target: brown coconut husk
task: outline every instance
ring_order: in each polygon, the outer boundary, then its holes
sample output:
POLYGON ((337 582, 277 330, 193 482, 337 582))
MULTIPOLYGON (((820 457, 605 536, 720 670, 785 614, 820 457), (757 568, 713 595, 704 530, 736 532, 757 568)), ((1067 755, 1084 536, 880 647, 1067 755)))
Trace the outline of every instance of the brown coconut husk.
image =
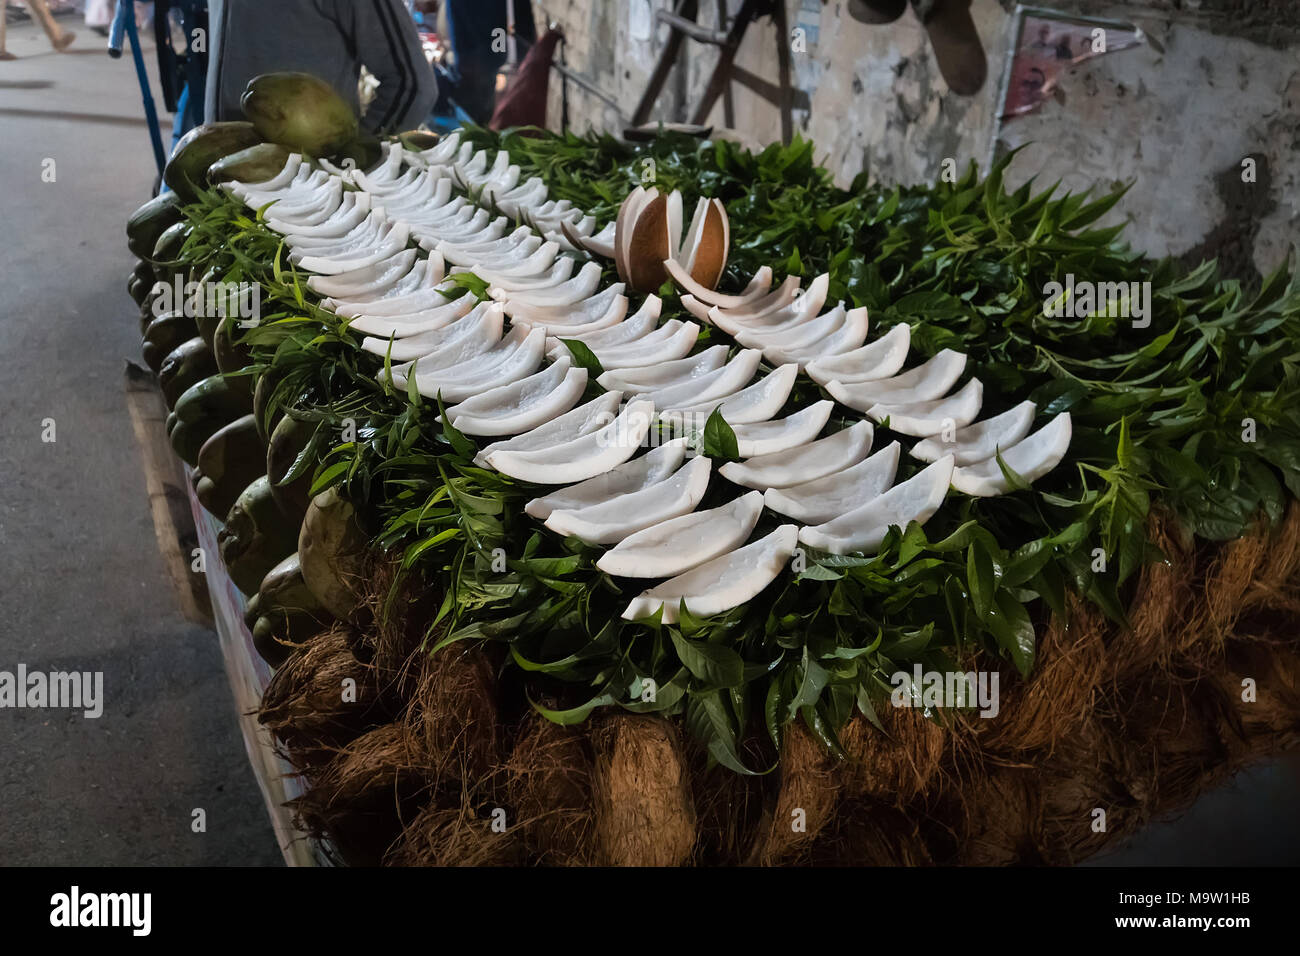
POLYGON ((596 754, 594 788, 596 861, 604 866, 677 866, 690 859, 696 842, 696 812, 677 726, 663 718, 629 715, 618 715, 605 719, 591 732, 596 754))
POLYGON ((437 802, 431 803, 406 825, 383 858, 383 864, 391 866, 501 866, 517 864, 522 860, 520 838, 516 828, 507 819, 504 830, 493 830, 492 807, 485 818, 474 809, 468 800, 462 800, 455 808, 446 807, 437 802))
POLYGON ((311 776, 341 749, 366 731, 390 721, 392 713, 381 698, 372 668, 359 662, 351 650, 350 625, 340 622, 294 651, 273 675, 263 695, 258 720, 274 735, 284 756, 298 770, 311 776), (345 700, 345 682, 355 681, 355 700, 345 700))
POLYGON ((746 862, 753 850, 754 836, 760 823, 769 816, 768 805, 775 800, 779 789, 779 781, 773 775, 756 772, 773 764, 776 751, 764 732, 756 732, 740 743, 740 757, 746 766, 757 771, 751 775, 739 774, 711 760, 705 747, 692 740, 685 741, 697 819, 694 862, 710 865, 738 865, 746 862))
POLYGON ((465 781, 474 781, 491 773, 503 760, 502 741, 496 710, 497 692, 493 666, 483 648, 470 645, 451 645, 425 658, 404 717, 404 729, 434 761, 438 772, 465 781))
POLYGON ((382 849, 397 841, 408 822, 415 818, 423 796, 427 798, 431 784, 426 756, 411 747, 411 740, 399 724, 388 724, 365 733, 341 749, 314 779, 306 792, 289 803, 294 812, 296 825, 315 839, 328 839, 328 844, 348 865, 379 865, 383 860, 382 849))
POLYGON ((515 809, 524 843, 533 861, 550 865, 583 865, 592 862, 594 852, 593 765, 587 746, 586 735, 578 729, 559 726, 538 715, 527 718, 506 764, 508 798, 515 809))
MULTIPOLYGON (((501 684, 499 648, 453 645, 432 656, 423 648, 434 601, 401 600, 398 613, 359 632, 335 628, 295 653, 269 689, 262 716, 298 767, 311 766, 313 786, 299 806, 303 827, 334 840, 346 859, 402 865, 557 864, 1072 864, 1103 850, 1152 820, 1176 811, 1250 761, 1300 743, 1300 508, 1293 503, 1281 525, 1222 546, 1192 546, 1170 518, 1152 515, 1150 536, 1167 560, 1143 568, 1133 584, 1128 628, 1116 626, 1083 601, 1071 600, 1069 618, 1042 626, 1035 672, 1024 682, 1005 661, 978 654, 959 663, 964 670, 998 670, 1002 697, 996 719, 943 712, 938 723, 909 708, 878 707, 885 734, 857 717, 838 732, 847 758, 840 763, 822 751, 801 724, 789 728, 777 771, 747 778, 712 764, 697 742, 683 742, 680 718, 598 713, 583 724, 563 729, 519 709, 520 687, 501 684), (330 697, 342 675, 357 673, 373 700, 367 729, 330 697), (500 807, 507 813, 507 833, 492 833, 491 812, 500 807), (1244 678, 1254 679, 1255 701, 1242 701, 1244 678), (805 832, 791 829, 794 809, 804 810, 805 832), (1105 810, 1105 830, 1095 825, 1096 810, 1105 810), (369 664, 349 651, 360 646, 369 664)), ((761 769, 774 763, 762 728, 751 728, 741 747, 748 766, 761 769)), ((373 591, 392 581, 376 569, 373 591)))
POLYGON ((782 745, 779 768, 780 788, 773 808, 759 828, 759 840, 755 843, 748 862, 760 865, 800 862, 807 857, 817 836, 832 819, 841 783, 835 759, 825 752, 801 723, 795 722, 787 728, 782 745))
POLYGON ((847 794, 901 806, 908 803, 931 786, 940 770, 948 731, 925 717, 919 708, 879 707, 877 715, 883 729, 878 729, 858 714, 839 731, 839 740, 847 759, 837 767, 838 775, 847 794))

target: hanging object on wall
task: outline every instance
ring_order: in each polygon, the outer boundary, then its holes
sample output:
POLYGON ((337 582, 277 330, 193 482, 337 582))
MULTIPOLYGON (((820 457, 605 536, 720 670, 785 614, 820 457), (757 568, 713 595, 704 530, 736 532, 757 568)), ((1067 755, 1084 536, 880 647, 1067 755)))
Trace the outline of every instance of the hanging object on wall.
POLYGON ((999 116, 1003 121, 1035 111, 1048 99, 1063 100, 1065 94, 1060 84, 1061 76, 1068 70, 1095 57, 1136 47, 1148 41, 1142 30, 1135 25, 1119 21, 1082 17, 1046 10, 1021 7, 1018 11, 1015 47, 1005 75, 999 116))

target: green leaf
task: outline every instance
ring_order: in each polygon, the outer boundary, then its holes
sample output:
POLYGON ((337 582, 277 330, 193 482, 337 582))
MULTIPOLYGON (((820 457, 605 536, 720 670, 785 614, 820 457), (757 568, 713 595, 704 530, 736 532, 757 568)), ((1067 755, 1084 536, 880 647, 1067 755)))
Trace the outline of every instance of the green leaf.
POLYGON ((739 454, 737 441, 733 430, 723 417, 719 407, 713 410, 706 422, 703 435, 703 453, 710 458, 727 461, 739 460, 739 454))
POLYGON ((988 617, 994 605, 994 595, 995 587, 993 562, 980 543, 974 542, 967 550, 967 580, 976 614, 982 620, 988 617))
POLYGON ((692 641, 682 636, 673 628, 669 632, 681 663, 697 678, 709 686, 723 688, 740 686, 743 682, 744 660, 731 649, 714 643, 692 641))
POLYGON ((1000 647, 1006 650, 1022 676, 1027 677, 1032 669, 1035 655, 1036 640, 1034 628, 1026 610, 1008 590, 998 590, 996 597, 996 608, 989 618, 989 626, 1000 647))
POLYGON ((595 354, 586 343, 576 339, 569 339, 561 338, 560 340, 568 349, 572 356, 576 366, 588 370, 588 381, 593 381, 605 372, 603 367, 595 354))

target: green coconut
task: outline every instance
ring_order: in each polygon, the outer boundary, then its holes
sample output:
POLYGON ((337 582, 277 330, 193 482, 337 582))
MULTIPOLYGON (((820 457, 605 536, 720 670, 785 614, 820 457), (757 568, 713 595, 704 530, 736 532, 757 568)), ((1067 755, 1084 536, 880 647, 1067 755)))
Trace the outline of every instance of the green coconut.
POLYGON ((226 378, 218 374, 204 379, 187 389, 178 399, 167 421, 169 439, 178 456, 191 465, 196 464, 198 453, 204 443, 221 427, 251 412, 251 401, 245 388, 232 388, 226 378))
POLYGON ((332 488, 313 497, 303 520, 298 540, 298 551, 304 582, 323 607, 338 619, 353 619, 361 606, 363 586, 363 566, 369 538, 353 505, 332 488))
POLYGON ((283 170, 291 153, 284 147, 274 143, 260 143, 223 157, 211 165, 207 172, 207 181, 214 186, 224 182, 258 183, 271 179, 283 170))
POLYGON ((218 371, 211 351, 205 342, 196 335, 171 351, 164 359, 158 371, 159 383, 166 403, 170 409, 188 388, 218 371))
POLYGON ((263 474, 265 446, 255 427, 250 413, 217 430, 201 447, 191 479, 197 498, 205 509, 220 517, 226 516, 242 492, 263 474))
POLYGON ((224 526, 218 536, 221 557, 232 580, 240 591, 247 595, 255 595, 267 573, 295 550, 299 532, 298 524, 287 518, 274 502, 266 476, 262 475, 251 483, 239 496, 227 515, 224 526))
POLYGON ((246 331, 239 325, 240 320, 231 318, 219 322, 213 337, 213 349, 218 368, 224 373, 232 373, 240 371, 252 364, 251 347, 238 341, 246 331))
POLYGON ((440 138, 437 133, 421 130, 411 130, 400 133, 397 138, 405 149, 418 152, 432 148, 438 144, 440 138))
POLYGON ((344 147, 358 135, 358 119, 352 107, 326 82, 311 74, 299 72, 279 72, 260 75, 249 81, 241 99, 242 110, 263 139, 311 157, 329 156, 344 147))
POLYGON ((266 459, 266 473, 271 483, 272 495, 287 515, 303 518, 310 502, 309 494, 313 471, 313 465, 308 463, 294 479, 285 482, 300 457, 305 451, 319 425, 313 421, 300 421, 286 414, 278 423, 272 432, 268 444, 266 459))
POLYGON ((171 352, 185 342, 198 336, 194 319, 179 312, 168 312, 153 319, 145 330, 142 342, 142 356, 147 365, 156 373, 160 372, 164 360, 171 352))
POLYGON ((163 176, 165 182, 185 202, 192 202, 198 199, 198 188, 206 183, 209 168, 220 159, 255 145, 263 141, 252 123, 240 121, 203 124, 193 129, 181 139, 165 168, 163 176))
POLYGON ((278 667, 292 650, 293 645, 302 644, 329 626, 332 616, 322 607, 303 580, 299 558, 296 552, 277 564, 264 578, 257 593, 248 603, 244 620, 252 634, 255 647, 268 664, 278 667))
POLYGON ((184 217, 176 194, 172 192, 164 192, 140 206, 129 218, 126 227, 129 250, 139 258, 144 259, 151 255, 159 237, 168 228, 182 221, 184 217))
POLYGON ((170 282, 177 269, 181 268, 180 256, 181 250, 192 229, 188 222, 178 222, 162 232, 148 258, 155 267, 155 271, 158 281, 170 282))

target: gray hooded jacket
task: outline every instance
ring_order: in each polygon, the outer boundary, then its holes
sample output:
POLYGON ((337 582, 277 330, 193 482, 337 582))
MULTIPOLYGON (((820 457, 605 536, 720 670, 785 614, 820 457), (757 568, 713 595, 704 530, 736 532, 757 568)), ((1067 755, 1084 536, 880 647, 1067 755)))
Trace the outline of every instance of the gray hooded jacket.
POLYGON ((239 101, 248 81, 259 74, 280 71, 309 72, 330 83, 354 108, 358 108, 357 82, 362 64, 379 80, 379 88, 362 121, 362 127, 373 132, 394 132, 412 128, 425 121, 437 96, 436 79, 423 54, 414 23, 401 0, 209 0, 210 44, 204 118, 208 121, 243 119, 239 101))

